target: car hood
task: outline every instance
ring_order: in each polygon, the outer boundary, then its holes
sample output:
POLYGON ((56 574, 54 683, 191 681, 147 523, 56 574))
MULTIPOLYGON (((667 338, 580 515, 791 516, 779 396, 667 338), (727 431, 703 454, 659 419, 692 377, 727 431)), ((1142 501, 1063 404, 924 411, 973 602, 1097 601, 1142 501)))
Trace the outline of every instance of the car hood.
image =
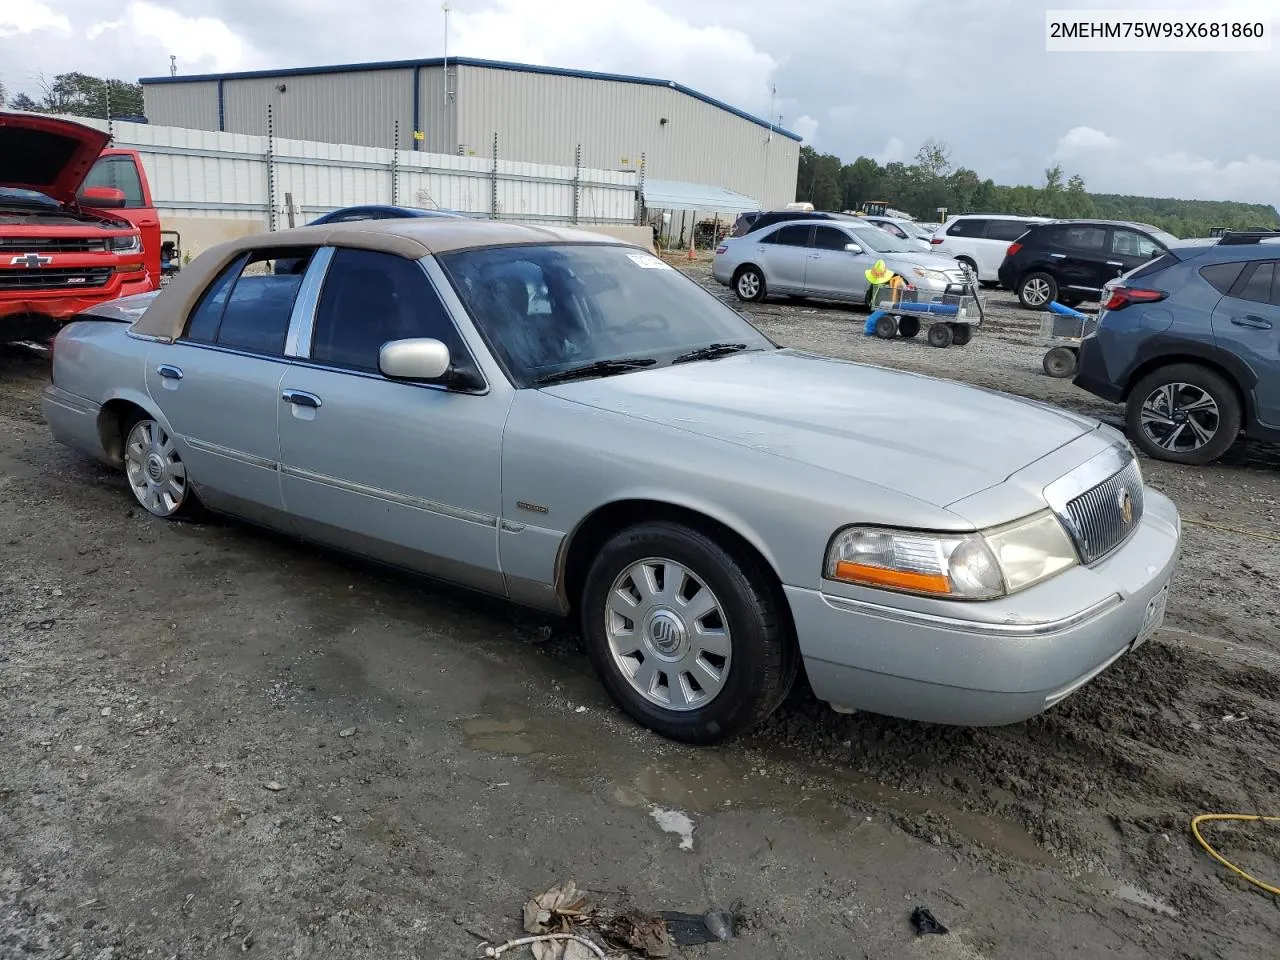
POLYGON ((918 252, 885 254, 879 255, 890 269, 898 271, 900 267, 907 268, 918 266, 924 268, 935 270, 944 269, 958 269, 958 263, 949 255, 922 250, 918 252))
MULTIPOLYGON (((1097 427, 1096 422, 1026 399, 918 375, 785 349, 738 354, 718 360, 683 364, 543 388, 561 399, 644 420, 770 454, 900 492, 942 508, 998 484, 1025 467, 1097 427)), ((732 469, 732 464, 707 461, 715 469, 732 469)))
POLYGON ((110 139, 107 133, 78 123, 46 116, 0 111, 0 186, 38 191, 64 204, 71 204, 97 158, 110 139))

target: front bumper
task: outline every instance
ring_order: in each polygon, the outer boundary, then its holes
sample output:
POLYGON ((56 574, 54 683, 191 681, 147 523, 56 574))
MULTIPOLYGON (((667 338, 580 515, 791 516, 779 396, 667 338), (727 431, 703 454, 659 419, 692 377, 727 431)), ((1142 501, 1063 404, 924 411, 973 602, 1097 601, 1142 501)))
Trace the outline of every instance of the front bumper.
POLYGON ((65 288, 24 291, 16 289, 0 290, 0 326, 6 317, 20 317, 31 316, 47 318, 52 321, 65 322, 86 310, 99 304, 123 297, 154 290, 157 284, 147 271, 133 273, 114 273, 103 286, 81 289, 65 288))
POLYGON ((1163 597, 1180 557, 1181 521, 1171 500, 1147 488, 1143 520, 1125 545, 1093 567, 1076 567, 1033 588, 1001 600, 982 603, 982 621, 975 618, 977 604, 955 603, 951 615, 925 614, 895 606, 891 593, 875 603, 830 595, 818 590, 785 586, 809 680, 817 696, 841 710, 862 710, 926 722, 980 726, 1014 723, 1038 715, 1090 681, 1141 641, 1151 609, 1163 609, 1163 597))

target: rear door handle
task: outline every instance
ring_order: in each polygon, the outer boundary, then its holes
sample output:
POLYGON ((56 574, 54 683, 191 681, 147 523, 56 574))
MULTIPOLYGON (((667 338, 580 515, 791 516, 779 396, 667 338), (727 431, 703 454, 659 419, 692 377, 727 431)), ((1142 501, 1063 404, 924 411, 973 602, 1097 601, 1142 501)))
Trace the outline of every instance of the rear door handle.
POLYGON ((183 371, 178 367, 166 364, 163 364, 157 367, 157 374, 162 377, 168 379, 179 380, 183 378, 183 371))
POLYGON ((1112 266, 1118 267, 1122 267, 1125 265, 1121 262, 1113 261, 1107 261, 1107 265, 1112 266))
POLYGON ((285 389, 282 393, 282 399, 291 404, 313 408, 318 408, 322 405, 320 398, 312 394, 302 391, 290 389, 285 389))
POLYGON ((1050 256, 1057 259, 1065 259, 1066 255, 1058 253, 1051 253, 1050 256))
POLYGON ((1242 317, 1235 317, 1231 319, 1231 323, 1238 326, 1246 327, 1256 329, 1272 329, 1272 323, 1264 318, 1251 315, 1247 315, 1242 317))

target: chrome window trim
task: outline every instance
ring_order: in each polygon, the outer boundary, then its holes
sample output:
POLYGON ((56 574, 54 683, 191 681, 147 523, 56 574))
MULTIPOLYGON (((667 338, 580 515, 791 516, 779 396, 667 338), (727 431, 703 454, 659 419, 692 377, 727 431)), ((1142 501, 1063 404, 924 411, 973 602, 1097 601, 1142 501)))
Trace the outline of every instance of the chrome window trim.
POLYGON ((336 249, 331 246, 322 246, 316 252, 308 265, 292 310, 283 355, 292 358, 309 356, 310 347, 320 293, 336 249))

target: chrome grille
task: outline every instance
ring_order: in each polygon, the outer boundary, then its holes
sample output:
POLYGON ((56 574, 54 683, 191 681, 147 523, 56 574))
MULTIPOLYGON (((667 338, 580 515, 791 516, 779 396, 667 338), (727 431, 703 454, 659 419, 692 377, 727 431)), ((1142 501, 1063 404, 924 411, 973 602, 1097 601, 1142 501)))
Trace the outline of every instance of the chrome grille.
POLYGON ((1069 501, 1065 507, 1073 538, 1085 564, 1095 562, 1119 547, 1137 528, 1143 513, 1143 485, 1137 461, 1132 459, 1125 467, 1101 483, 1069 501), (1126 518, 1123 505, 1127 498, 1131 511, 1126 518))

